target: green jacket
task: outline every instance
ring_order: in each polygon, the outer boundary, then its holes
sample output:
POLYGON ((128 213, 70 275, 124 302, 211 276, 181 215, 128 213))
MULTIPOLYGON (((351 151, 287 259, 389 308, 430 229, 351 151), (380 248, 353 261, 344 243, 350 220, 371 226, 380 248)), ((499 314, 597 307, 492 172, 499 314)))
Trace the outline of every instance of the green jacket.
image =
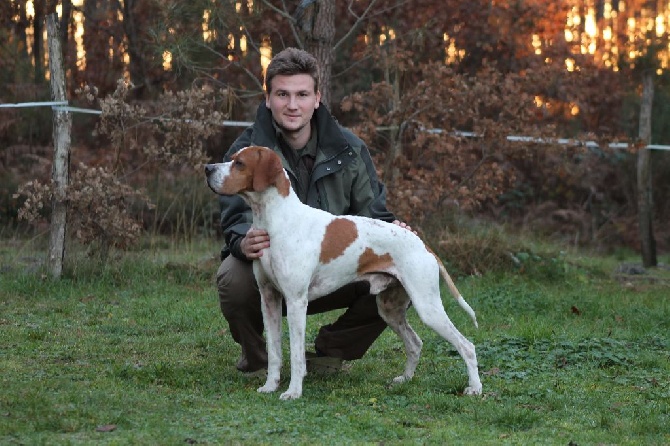
MULTIPOLYGON (((384 186, 378 179, 368 149, 362 140, 345 128, 339 125, 325 107, 321 104, 315 112, 314 116, 317 132, 317 152, 306 200, 307 205, 327 211, 335 215, 359 215, 391 222, 396 218, 386 207, 386 191, 384 186)), ((221 211, 221 224, 226 244, 222 251, 222 259, 232 253, 236 258, 245 259, 240 249, 240 243, 253 222, 250 208, 238 194, 232 196, 220 196, 221 211)), ((279 154, 293 184, 296 178, 282 154, 270 111, 263 102, 258 108, 254 124, 246 129, 232 145, 225 156, 224 161, 229 161, 232 155, 244 147, 253 145, 269 147, 279 154)))

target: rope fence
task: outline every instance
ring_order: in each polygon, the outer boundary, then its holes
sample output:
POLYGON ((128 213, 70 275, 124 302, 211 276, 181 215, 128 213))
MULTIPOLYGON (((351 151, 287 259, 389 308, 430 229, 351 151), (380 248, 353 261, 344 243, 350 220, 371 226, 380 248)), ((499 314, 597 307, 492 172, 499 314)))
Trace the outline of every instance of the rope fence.
MULTIPOLYGON (((25 108, 50 107, 54 110, 59 111, 65 111, 75 113, 101 115, 103 111, 72 106, 66 101, 45 101, 43 102, 5 103, 0 103, 0 109, 7 108, 25 108)), ((527 142, 532 142, 540 144, 554 144, 595 148, 600 146, 594 141, 582 141, 574 139, 563 138, 553 139, 540 138, 525 136, 511 135, 506 137, 508 141, 527 142)), ((243 121, 222 120, 221 125, 227 127, 247 127, 253 124, 253 122, 243 121)), ((456 131, 451 134, 458 137, 464 137, 473 138, 480 137, 475 132, 456 131)), ((649 150, 657 150, 670 151, 670 145, 665 145, 651 144, 644 147, 649 150)), ((628 149, 629 143, 610 143, 608 148, 617 149, 628 149)), ((446 130, 440 129, 424 129, 425 132, 441 134, 446 130)), ((388 129, 390 127, 384 127, 379 130, 388 129)))

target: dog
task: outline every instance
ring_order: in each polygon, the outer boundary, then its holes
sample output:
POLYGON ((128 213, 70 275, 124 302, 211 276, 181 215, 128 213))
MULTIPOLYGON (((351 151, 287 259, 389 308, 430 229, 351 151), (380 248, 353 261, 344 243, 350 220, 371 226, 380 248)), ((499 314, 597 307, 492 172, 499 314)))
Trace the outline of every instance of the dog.
POLYGON ((286 303, 290 340, 291 377, 288 389, 279 397, 284 400, 301 398, 303 379, 306 374, 305 343, 306 314, 308 302, 328 294, 351 282, 364 280, 370 284, 370 293, 376 295, 379 314, 404 343, 407 359, 403 373, 393 379, 393 383, 402 383, 413 377, 420 356, 422 341, 407 322, 406 312, 411 302, 422 321, 453 345, 466 363, 469 382, 463 394, 478 396, 482 391, 474 345, 461 334, 448 318, 441 301, 439 280, 442 275, 452 295, 477 326, 476 314, 460 294, 439 258, 412 231, 391 223, 359 216, 336 216, 303 204, 292 189, 290 181, 278 155, 269 148, 249 146, 234 154, 230 162, 205 165, 208 186, 217 194, 228 195, 238 194, 252 207, 253 227, 267 230, 272 244, 253 264, 253 271, 261 294, 263 319, 266 330, 268 357, 267 381, 257 391, 265 393, 276 391, 279 386, 282 357, 281 342, 282 297, 286 303))

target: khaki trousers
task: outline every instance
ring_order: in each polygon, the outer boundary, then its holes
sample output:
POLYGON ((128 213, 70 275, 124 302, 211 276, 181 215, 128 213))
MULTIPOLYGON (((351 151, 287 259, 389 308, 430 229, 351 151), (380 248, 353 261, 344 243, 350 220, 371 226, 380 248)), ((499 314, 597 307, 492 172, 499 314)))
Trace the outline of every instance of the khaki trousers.
MULTIPOLYGON (((321 327, 315 340, 315 348, 321 354, 346 360, 360 359, 387 326, 378 313, 376 302, 376 296, 369 294, 369 285, 363 281, 344 286, 333 293, 308 303, 307 314, 315 314, 338 309, 347 309, 334 323, 321 327)), ((236 367, 242 371, 251 372, 267 367, 266 343, 263 336, 263 325, 260 296, 253 273, 251 262, 242 261, 230 255, 221 263, 217 275, 217 284, 221 311, 228 323, 231 334, 235 342, 241 346, 241 355, 236 367)), ((286 312, 284 304, 283 311, 285 316, 286 312)))

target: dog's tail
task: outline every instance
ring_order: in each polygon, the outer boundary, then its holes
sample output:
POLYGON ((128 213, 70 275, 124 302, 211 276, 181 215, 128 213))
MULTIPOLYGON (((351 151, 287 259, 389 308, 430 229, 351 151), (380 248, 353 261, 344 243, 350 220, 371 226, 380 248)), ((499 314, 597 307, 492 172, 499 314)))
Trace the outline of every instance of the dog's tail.
POLYGON ((475 326, 478 327, 478 324, 474 310, 470 306, 465 300, 460 293, 447 271, 443 263, 439 257, 433 253, 436 259, 442 277, 445 281, 448 287, 450 292, 457 302, 462 309, 464 309, 471 318, 475 326))

